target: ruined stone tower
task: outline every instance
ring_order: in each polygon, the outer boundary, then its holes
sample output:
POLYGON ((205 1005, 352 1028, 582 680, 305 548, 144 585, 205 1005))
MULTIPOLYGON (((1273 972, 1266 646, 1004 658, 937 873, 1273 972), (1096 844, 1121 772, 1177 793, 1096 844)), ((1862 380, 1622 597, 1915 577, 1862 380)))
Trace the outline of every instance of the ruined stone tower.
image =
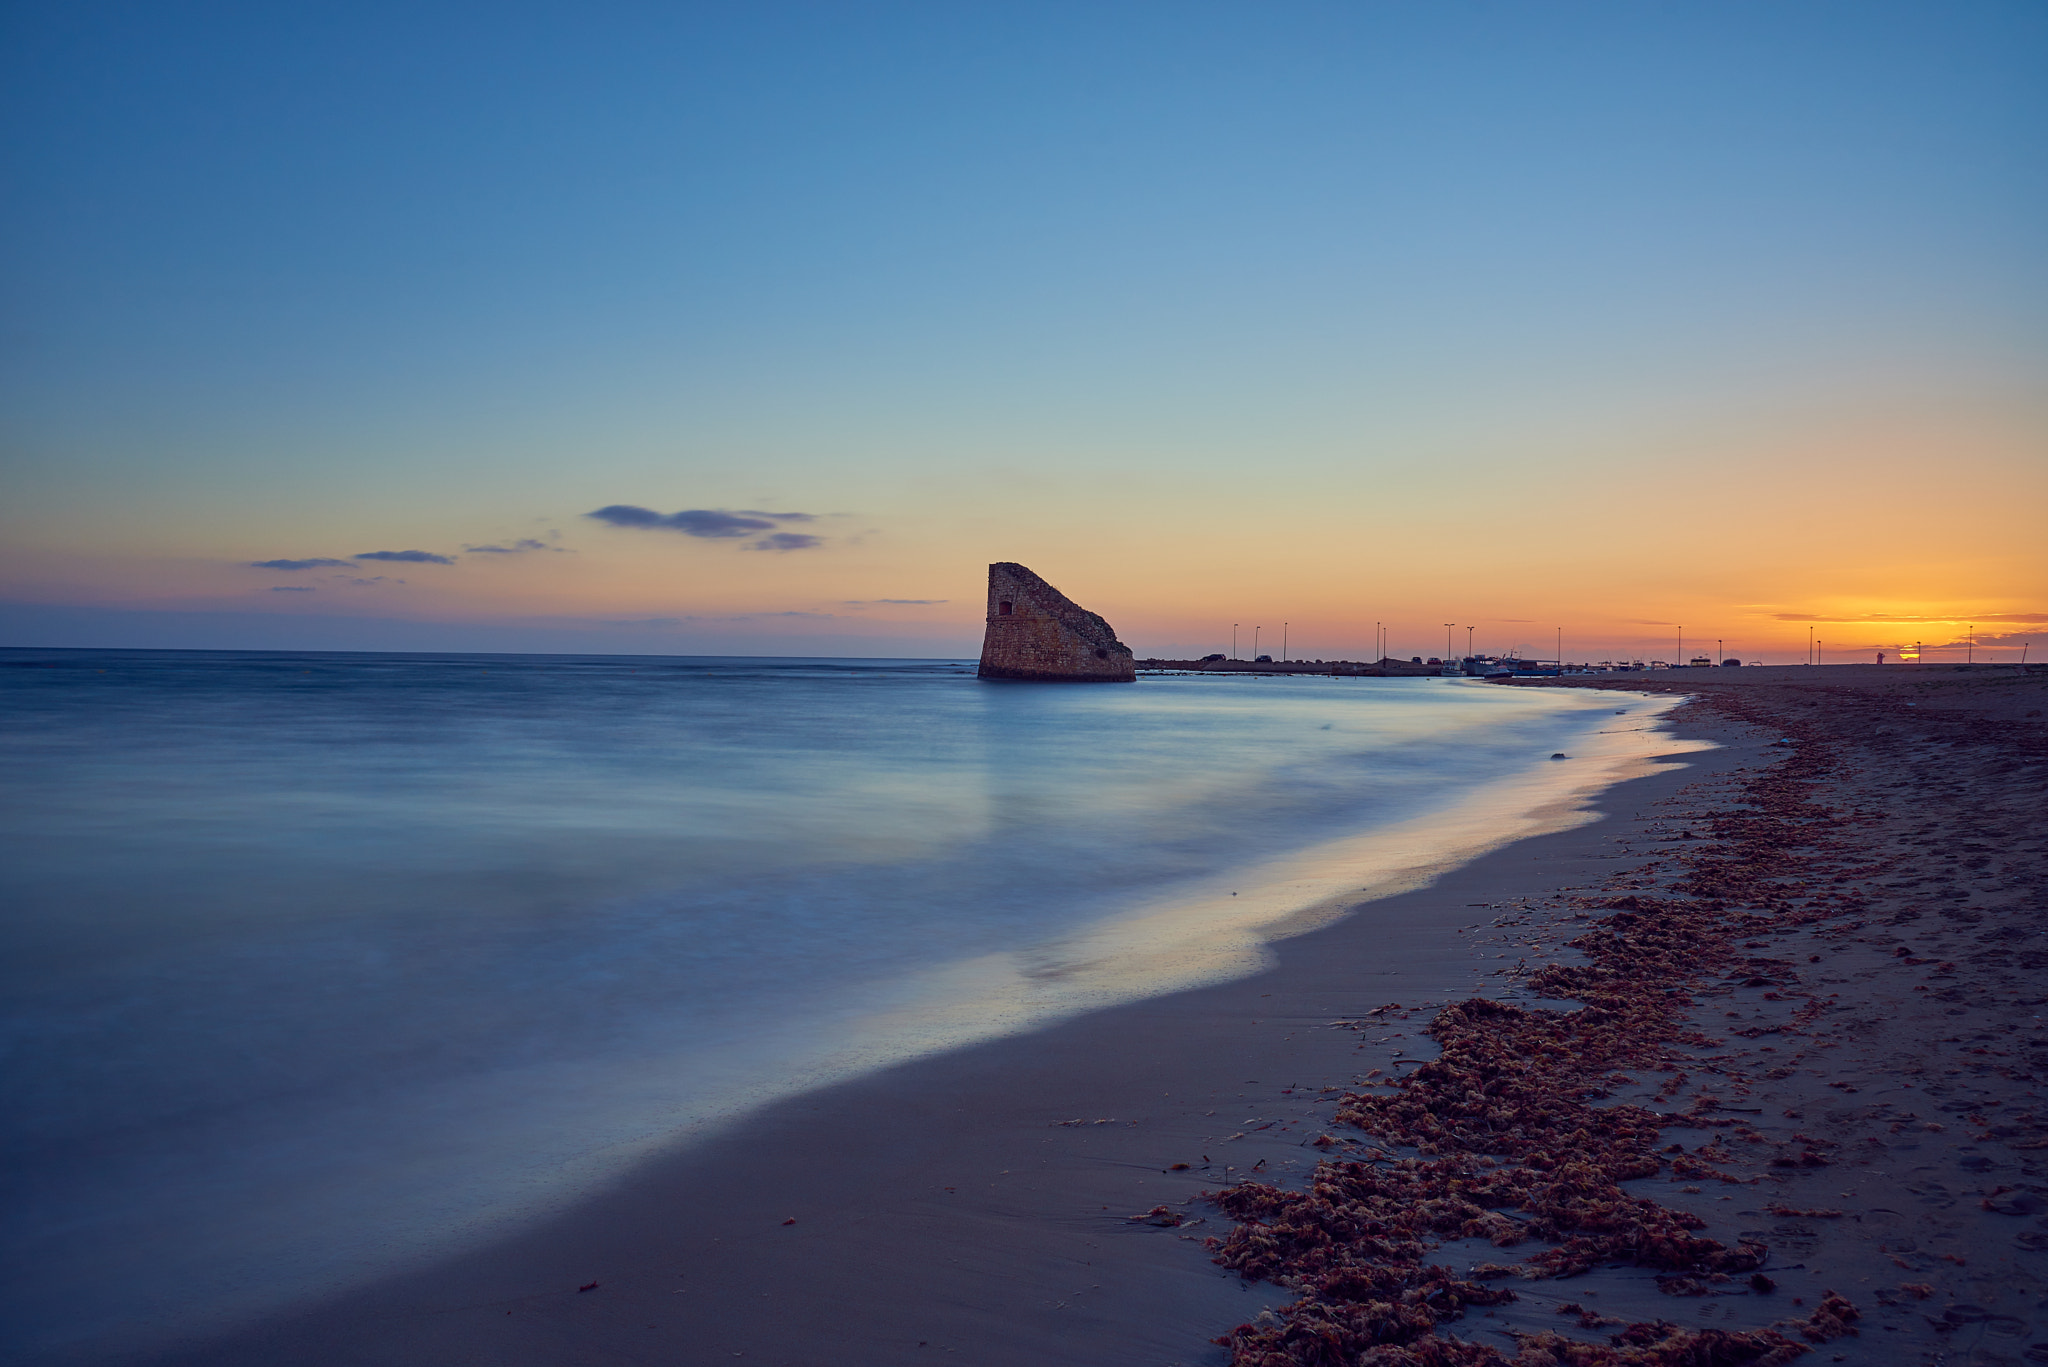
POLYGON ((1029 569, 1012 561, 990 564, 986 634, 978 674, 984 678, 1071 682, 1134 682, 1133 654, 1103 618, 1080 607, 1029 569))

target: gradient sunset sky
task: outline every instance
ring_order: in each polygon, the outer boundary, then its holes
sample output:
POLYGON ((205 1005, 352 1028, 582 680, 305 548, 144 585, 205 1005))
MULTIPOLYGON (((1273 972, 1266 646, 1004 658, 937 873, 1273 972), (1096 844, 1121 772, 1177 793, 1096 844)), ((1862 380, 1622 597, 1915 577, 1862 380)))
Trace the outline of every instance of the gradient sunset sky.
POLYGON ((5 288, 0 644, 937 656, 978 650, 986 563, 1019 559, 1109 619, 1141 657, 1228 650, 1231 623, 1301 657, 1366 657, 1379 620, 1400 656, 1465 645, 1594 659, 1710 648, 1765 661, 1804 659, 1810 627, 1837 660, 1975 633, 1983 660, 2048 636, 2048 5, 2021 3, 1316 3, 140 4, 24 2, 4 10, 5 288))

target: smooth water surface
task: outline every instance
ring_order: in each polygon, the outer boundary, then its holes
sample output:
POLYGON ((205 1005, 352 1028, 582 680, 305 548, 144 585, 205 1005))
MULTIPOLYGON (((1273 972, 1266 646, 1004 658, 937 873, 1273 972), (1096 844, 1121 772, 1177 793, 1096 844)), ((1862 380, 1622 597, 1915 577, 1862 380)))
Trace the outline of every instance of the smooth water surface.
POLYGON ((1121 925, 1125 950, 1172 933, 1176 907, 1221 905, 1247 923, 1289 910, 1288 861, 1381 831, 1427 831, 1484 792, 1526 790, 1553 751, 1578 751, 1616 721, 1614 696, 1418 680, 1151 676, 1129 687, 986 684, 957 662, 9 650, 0 653, 5 1120, 0 1120, 7 1340, 34 1355, 86 1358, 172 1330, 220 1323, 444 1251, 573 1197, 636 1158, 763 1098, 954 1042, 1251 966, 1237 958, 1130 956, 1078 987, 1062 979, 1060 949, 1121 925))

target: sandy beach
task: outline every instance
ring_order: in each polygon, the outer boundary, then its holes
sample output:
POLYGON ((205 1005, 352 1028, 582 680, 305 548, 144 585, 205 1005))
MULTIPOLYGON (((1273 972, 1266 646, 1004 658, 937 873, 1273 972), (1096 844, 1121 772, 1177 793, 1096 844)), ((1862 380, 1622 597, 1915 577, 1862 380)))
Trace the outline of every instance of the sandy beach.
POLYGON ((1930 669, 1704 670, 1592 684, 1695 694, 1676 726, 1722 746, 1602 794, 1604 821, 1506 846, 1414 891, 1277 946, 1278 966, 1255 977, 1133 1004, 904 1066, 786 1102, 498 1245, 237 1334, 150 1356, 150 1362, 415 1364, 866 1363, 1316 1363, 1689 1361, 2018 1362, 2048 1360, 2048 1192, 2038 1150, 2048 1137, 2028 1050, 2048 1043, 2043 852, 2048 672, 1930 669), (1555 1177, 1567 1159, 1592 1164, 1572 1197, 1555 1177), (1605 998, 1593 1013, 1554 996, 1569 987, 1605 998), (1545 1047, 1486 1059, 1473 1052, 1537 1038, 1545 1047), (1491 1105, 1524 1106, 1514 1125, 1483 1120, 1491 1105))
POLYGON ((2040 380, 2048 336, 2048 3, 1295 3, 80 4, 10 3, 0 604, 0 1367, 1787 1367, 2048 1367, 2048 413, 2040 380))

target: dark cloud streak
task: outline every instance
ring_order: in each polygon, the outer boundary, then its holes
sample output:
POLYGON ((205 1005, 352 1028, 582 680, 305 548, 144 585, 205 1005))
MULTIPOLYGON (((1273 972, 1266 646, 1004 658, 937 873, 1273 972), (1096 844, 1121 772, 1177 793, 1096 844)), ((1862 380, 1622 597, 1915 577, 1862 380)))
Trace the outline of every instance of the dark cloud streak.
POLYGON ((632 505, 608 505, 585 515, 620 527, 675 530, 690 536, 708 539, 733 539, 773 530, 776 522, 762 515, 702 509, 684 510, 665 515, 649 509, 632 505))
POLYGON ((351 562, 347 560, 327 558, 309 558, 305 559, 278 559, 260 562, 251 562, 249 567, 285 571, 299 571, 320 568, 351 568, 351 562))
POLYGON ((700 539, 739 540, 757 537, 747 549, 780 552, 814 549, 824 544, 823 538, 811 534, 775 531, 778 523, 816 521, 816 515, 793 511, 688 509, 666 514, 636 505, 607 505, 584 515, 593 519, 624 528, 674 531, 700 539))

